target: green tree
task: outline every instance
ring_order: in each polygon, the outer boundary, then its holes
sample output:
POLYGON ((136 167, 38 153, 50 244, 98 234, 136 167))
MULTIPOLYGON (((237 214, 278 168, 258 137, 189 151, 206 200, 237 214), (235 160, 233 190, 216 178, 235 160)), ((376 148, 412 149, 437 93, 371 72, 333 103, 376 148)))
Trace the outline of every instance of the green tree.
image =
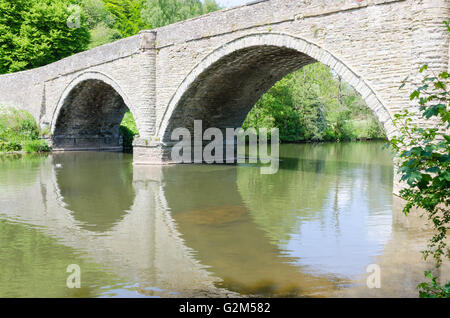
POLYGON ((122 38, 134 35, 138 33, 141 30, 150 28, 150 27, 143 18, 142 15, 143 7, 144 9, 145 0, 104 0, 106 10, 113 15, 114 19, 113 26, 116 30, 118 30, 122 38))
POLYGON ((302 128, 299 124, 300 120, 298 114, 293 106, 292 93, 291 88, 288 84, 290 78, 285 78, 287 79, 278 82, 270 89, 268 93, 264 94, 251 111, 243 125, 244 130, 250 127, 259 128, 270 128, 277 127, 280 131, 280 140, 289 142, 297 140, 303 136, 303 132, 302 128))
POLYGON ((70 28, 67 24, 68 19, 74 12, 71 8, 76 4, 76 0, 0 0, 0 73, 14 72, 37 67, 53 62, 86 49, 90 39, 88 29, 84 22, 84 16, 80 13, 80 28, 70 28))
POLYGON ((203 2, 199 0, 80 0, 86 14, 89 26, 91 31, 92 41, 90 47, 94 47, 103 44, 122 38, 137 34, 140 30, 156 28, 218 10, 221 7, 213 0, 207 0, 203 2))
POLYGON ((119 126, 119 131, 123 138, 123 145, 126 151, 127 150, 132 149, 133 137, 139 133, 135 122, 131 112, 129 111, 125 113, 125 114, 120 127, 119 126))
POLYGON ((147 23, 153 28, 161 27, 170 24, 181 21, 201 15, 221 9, 215 0, 206 0, 203 2, 199 0, 147 0, 146 5, 143 11, 143 16, 147 23))
POLYGON ((83 9, 85 13, 86 19, 86 23, 90 31, 91 40, 88 47, 90 49, 104 44, 109 43, 122 38, 120 31, 114 28, 114 26, 116 19, 112 13, 106 9, 105 2, 102 0, 81 0, 80 4, 83 9))
POLYGON ((276 84, 260 99, 249 113, 243 125, 244 130, 249 127, 260 128, 269 128, 276 127, 280 129, 280 140, 285 142, 302 141, 323 141, 359 139, 370 139, 385 138, 384 131, 359 94, 326 66, 320 63, 316 63, 304 67, 300 70, 288 75, 276 84))

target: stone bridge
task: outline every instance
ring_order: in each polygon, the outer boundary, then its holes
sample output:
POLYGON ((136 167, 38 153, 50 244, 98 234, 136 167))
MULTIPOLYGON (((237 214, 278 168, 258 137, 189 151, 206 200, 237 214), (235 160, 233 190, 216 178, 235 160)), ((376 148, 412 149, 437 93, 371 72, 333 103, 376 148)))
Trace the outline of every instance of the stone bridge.
POLYGON ((450 17, 450 0, 260 0, 149 31, 77 54, 46 66, 31 70, 0 76, 0 103, 29 111, 43 127, 50 127, 54 150, 109 150, 120 149, 119 126, 126 110, 130 109, 136 121, 140 136, 134 140, 134 160, 136 164, 170 162, 170 134, 175 127, 192 128, 194 119, 203 119, 203 129, 214 127, 221 129, 240 126, 251 108, 264 92, 284 76, 309 64, 318 61, 328 66, 358 91, 382 124, 389 138, 396 132, 391 119, 395 113, 407 107, 415 107, 408 99, 412 86, 417 85, 420 65, 427 63, 435 71, 449 70, 449 40, 442 22, 450 17), (402 79, 409 77, 409 84, 399 90, 402 79))

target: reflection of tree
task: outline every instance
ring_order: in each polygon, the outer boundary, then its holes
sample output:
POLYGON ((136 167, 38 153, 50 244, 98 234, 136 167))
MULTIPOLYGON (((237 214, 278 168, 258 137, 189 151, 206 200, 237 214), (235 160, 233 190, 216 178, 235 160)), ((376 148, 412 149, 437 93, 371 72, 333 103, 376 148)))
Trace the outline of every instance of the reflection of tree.
MULTIPOLYGON (((393 193, 393 163, 391 158, 390 164, 384 165, 372 166, 371 169, 366 169, 367 178, 369 181, 367 185, 367 193, 370 194, 367 198, 369 208, 369 212, 372 214, 379 212, 380 208, 380 202, 386 201, 385 192, 393 193)), ((380 157, 384 158, 388 152, 388 151, 379 147, 372 147, 370 150, 371 157, 375 158, 380 157)), ((386 209, 390 209, 390 206, 387 206, 386 209)))
POLYGON ((257 224, 269 234, 270 238, 278 242, 287 240, 294 229, 298 230, 298 216, 303 220, 319 219, 325 205, 330 198, 335 197, 334 204, 338 207, 339 190, 342 177, 347 180, 352 179, 364 178, 371 188, 366 192, 368 197, 376 199, 368 201, 375 203, 378 196, 386 196, 385 192, 379 188, 392 186, 392 160, 388 152, 382 148, 382 143, 332 143, 325 144, 283 145, 280 150, 280 170, 274 175, 261 175, 259 169, 255 168, 243 167, 238 167, 238 189, 252 216, 257 224))
POLYGON ((335 221, 336 235, 338 235, 340 231, 339 222, 339 211, 340 209, 339 204, 339 200, 340 178, 340 174, 337 174, 334 189, 333 205, 333 209, 335 221))
POLYGON ((47 158, 47 154, 34 154, 24 155, 18 154, 20 155, 0 155, 0 185, 13 186, 23 186, 27 184, 31 184, 36 178, 38 174, 38 169, 43 161, 47 158))
POLYGON ((133 204, 135 195, 132 185, 132 175, 131 156, 105 152, 96 153, 92 152, 79 152, 81 153, 59 154, 53 154, 55 166, 57 183, 67 209, 71 211, 75 219, 81 222, 81 227, 89 230, 102 232, 108 230, 122 219, 133 204))
MULTIPOLYGON (((186 245, 195 250, 195 257, 203 264, 209 266, 211 272, 224 280, 219 286, 241 293, 269 296, 302 296, 316 294, 318 289, 331 290, 335 288, 336 283, 329 281, 328 277, 316 277, 300 272, 297 267, 290 264, 292 260, 283 256, 279 248, 267 239, 267 232, 257 226, 250 215, 247 207, 243 202, 236 185, 236 171, 240 169, 233 166, 206 166, 187 165, 164 168, 164 193, 173 216, 186 245)), ((256 168, 247 167, 247 169, 260 171, 256 168)))
MULTIPOLYGON (((277 241, 285 241, 289 239, 289 235, 298 227, 298 221, 297 216, 301 213, 313 217, 319 213, 327 194, 328 182, 327 178, 318 179, 315 172, 302 171, 302 167, 310 164, 290 159, 286 159, 285 163, 289 162, 289 165, 297 165, 297 169, 283 169, 283 162, 279 171, 273 175, 261 175, 259 168, 253 168, 243 167, 238 170, 238 189, 254 220, 262 229, 266 231, 271 239, 277 241)), ((310 168, 314 170, 321 169, 320 165, 312 164, 310 168)))

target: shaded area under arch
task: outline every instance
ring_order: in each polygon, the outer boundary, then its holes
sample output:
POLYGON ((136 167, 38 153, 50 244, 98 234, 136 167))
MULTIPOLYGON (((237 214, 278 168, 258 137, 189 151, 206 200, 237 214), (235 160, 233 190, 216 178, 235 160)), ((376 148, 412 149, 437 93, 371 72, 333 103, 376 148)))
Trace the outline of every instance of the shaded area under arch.
POLYGON ((180 85, 171 100, 159 124, 158 135, 163 141, 170 141, 170 136, 173 130, 180 127, 187 128, 192 132, 194 120, 203 120, 203 130, 212 126, 220 129, 240 127, 250 110, 265 92, 285 76, 309 64, 320 62, 328 66, 346 82, 358 92, 383 126, 389 139, 395 131, 390 115, 382 101, 364 79, 359 76, 341 61, 323 48, 303 39, 284 34, 268 33, 248 35, 230 42, 214 51, 200 62, 188 75, 180 85))
POLYGON ((128 108, 122 97, 113 87, 101 80, 97 79, 87 79, 79 83, 72 89, 64 100, 56 121, 53 133, 53 150, 122 150, 122 141, 119 131, 120 124, 128 108))

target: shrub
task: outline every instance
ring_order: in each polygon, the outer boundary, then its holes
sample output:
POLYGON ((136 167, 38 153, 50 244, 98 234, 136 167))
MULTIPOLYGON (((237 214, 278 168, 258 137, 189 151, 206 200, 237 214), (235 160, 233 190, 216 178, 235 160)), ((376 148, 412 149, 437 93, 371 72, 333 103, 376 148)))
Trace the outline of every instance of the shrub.
POLYGON ((20 151, 22 148, 20 144, 15 141, 9 141, 1 140, 0 138, 0 151, 11 152, 16 151, 20 151))
MULTIPOLYGON (((414 121, 416 114, 406 110, 395 115, 394 123, 399 131, 399 135, 391 139, 390 143, 397 155, 400 178, 409 185, 400 191, 400 196, 407 201, 403 213, 408 214, 413 207, 423 209, 433 226, 433 236, 429 239, 427 249, 423 251, 425 260, 430 255, 434 258, 436 267, 439 268, 442 262, 442 258, 450 259, 450 249, 447 243, 448 231, 450 223, 450 137, 447 132, 450 127, 449 92, 448 88, 450 76, 447 72, 436 74, 431 71, 424 77, 421 86, 412 92, 409 99, 417 100, 422 121, 432 120, 431 128, 417 126, 414 121)), ((418 285, 420 297, 448 297, 450 281, 443 287, 437 283, 437 278, 433 277, 430 272, 425 272, 425 276, 431 279, 431 283, 424 282, 418 285)), ((427 70, 429 66, 425 65, 420 69, 420 74, 427 70)), ((449 33, 450 27, 446 22, 449 33)))
POLYGON ((45 152, 50 151, 50 148, 47 143, 43 140, 37 139, 33 139, 35 140, 30 140, 25 142, 23 146, 23 150, 28 153, 39 152, 45 152))
POLYGON ((425 271, 425 277, 431 280, 431 283, 428 283, 424 282, 419 284, 417 288, 419 289, 419 294, 420 298, 450 298, 450 282, 446 282, 448 283, 444 286, 441 286, 437 281, 437 277, 433 276, 431 272, 432 271, 425 271))
POLYGON ((39 139, 40 131, 32 115, 28 112, 7 107, 0 107, 0 151, 9 152, 24 150, 28 152, 34 152, 47 151, 50 149, 46 142, 39 139))
POLYGON ((138 135, 138 132, 137 127, 131 112, 129 111, 125 113, 125 114, 120 127, 119 130, 120 135, 123 137, 123 144, 124 148, 131 148, 132 146, 133 140, 135 135, 138 135))

